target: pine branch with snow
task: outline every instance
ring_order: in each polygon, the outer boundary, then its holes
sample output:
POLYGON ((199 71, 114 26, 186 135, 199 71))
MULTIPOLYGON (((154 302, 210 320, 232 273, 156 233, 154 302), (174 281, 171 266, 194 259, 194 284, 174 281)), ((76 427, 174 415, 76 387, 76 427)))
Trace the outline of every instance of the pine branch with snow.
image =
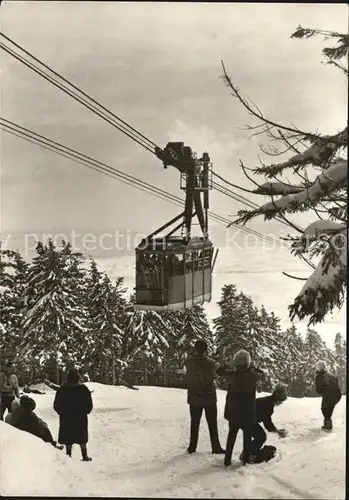
MULTIPOLYGON (((347 159, 348 131, 347 126, 332 134, 320 134, 301 130, 294 126, 284 125, 264 116, 259 108, 242 95, 240 91, 232 81, 223 65, 225 82, 238 100, 252 117, 258 120, 258 125, 248 126, 253 135, 266 134, 271 145, 269 150, 262 146, 262 151, 272 156, 289 155, 286 160, 252 169, 247 169, 241 161, 241 167, 246 177, 256 186, 253 193, 269 197, 269 201, 252 210, 241 210, 231 224, 245 225, 257 216, 262 216, 264 220, 281 219, 291 228, 297 230, 297 238, 290 234, 291 246, 291 253, 309 261, 314 268, 294 302, 289 306, 290 318, 309 319, 309 325, 322 321, 333 308, 342 306, 346 285, 347 269, 345 256, 347 251, 347 199, 348 165, 347 159), (317 218, 303 230, 284 215, 289 214, 296 214, 302 212, 316 213, 317 218), (255 179, 262 174, 267 180, 263 183, 258 183, 255 179), (310 262, 313 258, 318 260, 317 265, 310 262), (292 182, 285 176, 291 176, 292 182), (247 171, 252 171, 252 177, 247 171)), ((317 35, 321 35, 337 43, 337 47, 325 47, 323 52, 328 62, 339 64, 340 60, 347 56, 349 44, 348 35, 320 30, 306 29, 299 26, 292 38, 307 38, 317 35)))

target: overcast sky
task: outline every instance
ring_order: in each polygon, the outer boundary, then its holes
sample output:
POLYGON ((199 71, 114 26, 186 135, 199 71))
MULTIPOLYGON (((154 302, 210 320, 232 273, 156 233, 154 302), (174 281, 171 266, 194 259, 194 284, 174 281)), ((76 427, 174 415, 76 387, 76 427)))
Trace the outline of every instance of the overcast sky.
MULTIPOLYGON (((298 25, 346 32, 348 18, 345 4, 256 4, 76 2, 5 2, 1 5, 1 30, 10 37, 161 146, 170 141, 183 141, 200 154, 206 149, 210 154, 215 170, 232 182, 251 187, 238 167, 240 157, 251 168, 258 165, 258 140, 249 140, 248 134, 239 128, 251 121, 246 112, 230 94, 220 78, 222 58, 234 82, 271 118, 286 124, 293 123, 303 129, 331 133, 343 127, 347 119, 346 80, 340 72, 321 63, 321 39, 299 40, 289 38, 298 25)), ((1 225, 3 235, 11 235, 9 245, 23 250, 26 233, 35 232, 39 237, 47 231, 59 231, 69 236, 72 232, 100 234, 116 232, 148 233, 179 213, 179 208, 6 134, 1 131, 1 225)), ((178 172, 170 168, 165 170, 155 157, 5 53, 1 53, 1 115, 6 118, 180 196, 178 172)), ((238 239, 241 248, 227 249, 225 228, 213 230, 214 242, 224 250, 217 264, 217 283, 235 282, 245 292, 287 321, 287 306, 300 288, 302 282, 286 279, 280 271, 295 271, 305 277, 309 270, 283 250, 246 250, 247 243, 241 233, 238 239)), ((212 192, 211 209, 227 218, 245 206, 221 194, 212 192)), ((345 312, 341 311, 317 329, 327 337, 340 329, 345 334, 345 312)), ((276 235, 287 232, 285 226, 257 219, 249 227, 276 235)), ((124 254, 97 248, 93 253, 102 259, 107 269, 120 269, 114 259, 124 254)), ((311 214, 297 218, 303 225, 313 221, 311 214)), ((214 302, 219 299, 220 289, 215 285, 214 302)), ((216 314, 214 303, 209 311, 216 314)))

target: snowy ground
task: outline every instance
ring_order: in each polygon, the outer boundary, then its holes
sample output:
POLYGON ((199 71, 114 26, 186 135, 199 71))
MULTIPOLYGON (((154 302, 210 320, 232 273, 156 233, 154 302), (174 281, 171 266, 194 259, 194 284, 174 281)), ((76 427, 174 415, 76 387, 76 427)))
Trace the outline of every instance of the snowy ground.
MULTIPOLYGON (((335 429, 331 434, 321 430, 320 399, 291 399, 275 410, 275 423, 289 430, 289 436, 283 440, 272 434, 268 435, 268 443, 277 445, 279 451, 278 456, 268 464, 240 466, 238 459, 242 444, 240 434, 235 447, 232 466, 227 469, 223 466, 223 457, 212 455, 206 423, 202 423, 198 452, 192 456, 185 453, 188 440, 188 409, 184 390, 141 386, 139 391, 93 383, 88 383, 93 392, 94 408, 89 420, 90 430, 89 451, 94 460, 90 463, 81 462, 79 449, 74 447, 72 459, 36 438, 0 421, 0 495, 81 496, 195 497, 208 498, 315 499, 345 498, 345 412, 346 400, 344 396, 334 412, 335 429)), ((52 409, 54 391, 35 396, 38 415, 48 422, 53 433, 57 436, 58 420, 52 409)), ((222 415, 226 393, 219 391, 219 425, 222 444, 226 443, 227 425, 222 415)))

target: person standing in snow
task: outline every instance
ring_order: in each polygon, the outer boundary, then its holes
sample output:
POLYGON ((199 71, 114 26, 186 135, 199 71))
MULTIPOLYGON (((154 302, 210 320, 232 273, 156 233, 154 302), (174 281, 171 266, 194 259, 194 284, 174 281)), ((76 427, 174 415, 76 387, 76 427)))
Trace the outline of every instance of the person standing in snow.
POLYGON ((322 395, 322 401, 321 408, 324 419, 324 425, 321 427, 326 430, 332 430, 333 426, 332 419, 332 415, 335 407, 340 400, 342 395, 337 377, 326 370, 325 362, 321 361, 318 361, 315 367, 315 374, 316 372, 315 382, 316 392, 322 395))
MULTIPOLYGON (((286 436, 286 429, 277 429, 272 420, 272 415, 274 412, 274 407, 283 403, 287 398, 287 393, 286 388, 283 384, 279 383, 275 385, 271 396, 261 397, 256 399, 256 423, 251 433, 253 439, 250 445, 249 452, 248 462, 253 463, 255 457, 261 449, 267 438, 266 433, 260 424, 262 422, 267 431, 276 433, 283 438, 286 436)), ((243 458, 242 453, 240 458, 243 458)))
POLYGON ((11 416, 6 422, 18 429, 29 433, 43 440, 44 442, 49 443, 53 446, 63 450, 63 447, 59 447, 53 437, 49 429, 47 424, 34 413, 36 406, 35 400, 24 394, 19 401, 15 399, 12 404, 13 408, 13 412, 11 416))
POLYGON ((79 444, 81 449, 82 457, 83 461, 89 461, 93 460, 87 455, 88 429, 88 414, 90 414, 93 408, 91 393, 87 387, 81 382, 79 371, 75 368, 71 368, 67 375, 67 382, 57 389, 53 407, 58 414, 60 419, 58 441, 66 446, 66 454, 71 457, 73 444, 79 444))
POLYGON ((226 364, 217 368, 217 375, 225 377, 229 381, 224 414, 224 418, 228 420, 229 424, 229 431, 227 441, 224 463, 225 467, 231 465, 231 458, 238 431, 243 430, 243 448, 242 459, 244 466, 248 461, 249 453, 251 444, 252 434, 257 422, 256 417, 256 388, 257 382, 263 375, 262 371, 252 366, 250 354, 244 350, 240 350, 234 356, 232 369, 226 364))
POLYGON ((207 355, 207 343, 202 340, 198 340, 195 344, 193 354, 187 358, 185 365, 187 380, 187 401, 189 405, 191 421, 190 430, 190 442, 187 450, 190 454, 196 452, 198 441, 200 421, 204 409, 209 431, 212 449, 212 453, 221 454, 226 451, 221 447, 218 434, 217 413, 217 400, 215 383, 216 371, 215 363, 207 355))
POLYGON ((12 403, 15 397, 19 398, 19 388, 18 379, 14 371, 13 366, 10 361, 6 359, 0 374, 0 420, 3 420, 6 408, 9 414, 12 410, 12 403))

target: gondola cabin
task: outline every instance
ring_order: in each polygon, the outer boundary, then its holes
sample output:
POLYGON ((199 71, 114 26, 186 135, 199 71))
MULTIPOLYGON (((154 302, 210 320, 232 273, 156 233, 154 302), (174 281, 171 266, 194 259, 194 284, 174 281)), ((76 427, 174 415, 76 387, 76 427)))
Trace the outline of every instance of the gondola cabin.
POLYGON ((213 250, 213 245, 207 238, 199 237, 186 240, 180 237, 171 237, 169 238, 152 238, 143 240, 136 249, 136 266, 135 309, 156 310, 175 310, 189 308, 196 304, 200 304, 211 301, 211 274, 213 250))

